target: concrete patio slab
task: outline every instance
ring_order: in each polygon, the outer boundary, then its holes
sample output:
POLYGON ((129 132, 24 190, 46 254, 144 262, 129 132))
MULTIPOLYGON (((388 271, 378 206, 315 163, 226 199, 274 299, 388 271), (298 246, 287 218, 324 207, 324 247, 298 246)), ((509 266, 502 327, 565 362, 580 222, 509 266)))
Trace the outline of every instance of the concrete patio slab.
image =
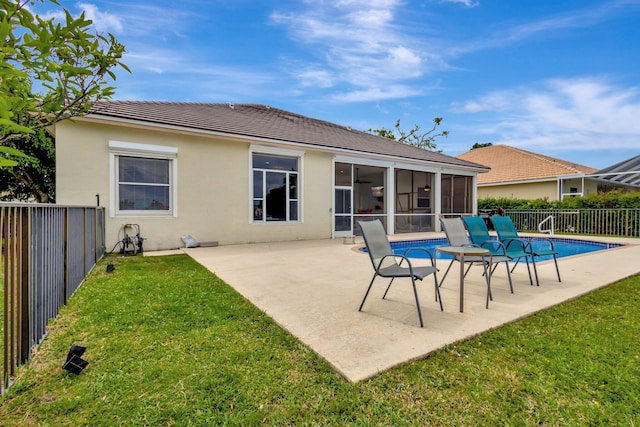
MULTIPOLYGON (((429 277, 417 285, 425 327, 420 329, 410 280, 396 280, 385 300, 381 299, 387 283, 382 279, 377 279, 361 313, 357 310, 373 272, 369 257, 355 249, 363 243, 359 237, 354 245, 344 245, 342 239, 234 245, 205 248, 182 249, 192 258, 214 273, 333 365, 335 369, 350 381, 361 381, 400 364, 424 357, 432 351, 579 296, 624 278, 640 273, 640 242, 636 239, 599 239, 611 242, 626 243, 626 247, 560 259, 562 282, 558 283, 553 262, 538 263, 541 286, 530 286, 525 265, 518 266, 513 274, 514 294, 509 293, 506 270, 500 265, 492 280, 493 300, 485 310, 486 287, 480 266, 473 266, 465 282, 464 313, 459 312, 459 285, 456 265, 441 287, 444 311, 440 310, 435 298, 433 278, 429 277)), ((423 233, 419 235, 401 235, 400 239, 443 237, 436 233, 423 233)), ((449 262, 442 262, 437 265, 442 271, 449 262)))

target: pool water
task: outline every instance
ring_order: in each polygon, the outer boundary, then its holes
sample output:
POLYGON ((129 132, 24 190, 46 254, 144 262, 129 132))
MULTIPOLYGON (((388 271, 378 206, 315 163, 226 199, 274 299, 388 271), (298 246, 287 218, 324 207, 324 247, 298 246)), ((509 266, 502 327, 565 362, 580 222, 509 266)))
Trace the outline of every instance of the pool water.
MULTIPOLYGON (((565 238, 551 237, 555 249, 558 253, 558 257, 565 257, 613 248, 623 246, 620 244, 599 242, 565 238)), ((447 238, 437 238, 435 239, 430 239, 390 242, 394 253, 401 255, 409 248, 425 248, 431 251, 435 255, 435 248, 439 246, 448 246, 447 238)), ((534 247, 548 248, 548 243, 545 242, 546 239, 533 238, 531 240, 534 247)), ((414 258, 426 258, 427 256, 424 251, 411 251, 408 256, 414 258)), ((437 255, 438 259, 452 259, 451 255, 439 253, 437 255)), ((550 256, 544 257, 537 257, 535 261, 541 261, 553 258, 550 256)), ((365 246, 364 251, 367 251, 365 246)))

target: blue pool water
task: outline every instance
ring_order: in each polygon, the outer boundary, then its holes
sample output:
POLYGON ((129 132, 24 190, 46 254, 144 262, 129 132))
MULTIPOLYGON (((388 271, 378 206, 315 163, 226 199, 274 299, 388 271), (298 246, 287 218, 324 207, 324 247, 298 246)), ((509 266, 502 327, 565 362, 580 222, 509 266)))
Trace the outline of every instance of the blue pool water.
MULTIPOLYGON (((599 242, 565 238, 553 237, 549 239, 553 241, 555 250, 559 252, 558 257, 563 257, 581 254, 608 249, 621 246, 621 244, 599 242)), ((445 237, 432 239, 390 242, 394 253, 401 255, 409 248, 426 248, 435 254, 435 248, 439 246, 446 246, 448 243, 445 237)), ((534 247, 547 248, 548 244, 543 241, 546 239, 539 239, 533 238, 532 243, 534 247)), ((418 258, 424 258, 428 256, 422 251, 413 251, 408 254, 409 257, 418 258)), ((450 255, 438 253, 438 259, 451 259, 450 255)), ((549 256, 547 257, 538 257, 535 261, 550 259, 553 257, 549 256)))

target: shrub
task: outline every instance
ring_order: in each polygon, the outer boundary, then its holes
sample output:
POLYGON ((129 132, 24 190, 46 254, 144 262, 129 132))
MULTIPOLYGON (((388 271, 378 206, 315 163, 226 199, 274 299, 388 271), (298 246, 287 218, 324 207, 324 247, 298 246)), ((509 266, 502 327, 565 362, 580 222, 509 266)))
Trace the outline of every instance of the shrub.
POLYGON ((478 200, 478 210, 489 209, 496 210, 500 208, 507 210, 557 209, 625 209, 640 208, 640 192, 628 193, 624 193, 617 191, 610 191, 612 192, 593 194, 582 197, 568 197, 561 201, 549 201, 546 199, 536 199, 532 200, 508 198, 487 198, 478 200))

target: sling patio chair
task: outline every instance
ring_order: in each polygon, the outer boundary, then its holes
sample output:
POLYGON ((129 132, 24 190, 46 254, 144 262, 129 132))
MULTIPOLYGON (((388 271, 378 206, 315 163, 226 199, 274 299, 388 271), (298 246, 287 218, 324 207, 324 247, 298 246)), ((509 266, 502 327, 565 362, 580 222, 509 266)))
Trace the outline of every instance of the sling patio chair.
POLYGON ((507 256, 510 261, 516 261, 509 273, 513 273, 520 261, 524 260, 527 266, 527 272, 529 275, 529 284, 533 287, 533 279, 531 276, 531 268, 529 264, 530 253, 526 251, 526 242, 518 240, 511 241, 506 245, 498 239, 492 239, 486 224, 483 218, 478 216, 465 217, 464 221, 468 231, 472 242, 479 246, 490 250, 492 254, 507 256))
POLYGON ((539 281, 536 263, 536 258, 543 256, 552 256, 554 261, 559 283, 561 281, 557 258, 558 253, 555 249, 552 240, 545 238, 535 238, 536 241, 545 242, 544 247, 534 246, 532 239, 523 239, 519 237, 516 227, 510 217, 505 216, 493 215, 491 220, 498 235, 499 240, 504 244, 508 255, 511 247, 520 248, 527 253, 531 257, 537 286, 539 286, 539 281))
POLYGON ((484 219, 481 216, 463 217, 463 219, 469 233, 471 241, 478 246, 488 249, 496 256, 507 256, 510 261, 516 261, 515 265, 509 271, 509 279, 511 285, 511 278, 510 273, 512 273, 520 261, 524 259, 527 267, 530 283, 530 285, 533 285, 529 262, 530 255, 524 248, 522 243, 526 242, 513 241, 507 246, 498 239, 493 239, 490 234, 484 219))
POLYGON ((431 252, 426 249, 409 249, 402 255, 395 254, 392 249, 383 226, 379 219, 372 221, 358 221, 373 266, 374 272, 373 276, 358 310, 361 311, 377 276, 391 279, 382 298, 385 298, 395 278, 410 278, 412 284, 420 325, 420 327, 424 327, 415 280, 417 279, 421 281, 426 277, 433 274, 435 285, 435 299, 439 302, 441 311, 443 311, 443 307, 438 285, 438 281, 431 252), (431 266, 413 266, 407 255, 408 251, 415 251, 418 250, 428 253, 431 262, 431 266))
MULTIPOLYGON (((484 247, 471 240, 465 227, 465 223, 461 217, 454 217, 450 218, 440 218, 440 220, 450 246, 469 246, 482 248, 490 250, 491 256, 491 263, 494 264, 492 270, 489 272, 492 276, 499 263, 505 263, 509 282, 510 290, 513 294, 513 288, 508 263, 510 259, 504 253, 500 253, 493 248, 489 247, 484 247)), ((487 261, 486 257, 478 256, 465 256, 464 261, 469 264, 465 273, 465 277, 474 263, 483 263, 485 268, 484 274, 487 275, 486 267, 487 261)), ((458 257, 454 257, 449 265, 444 275, 439 281, 441 286, 454 261, 460 261, 458 257)))

